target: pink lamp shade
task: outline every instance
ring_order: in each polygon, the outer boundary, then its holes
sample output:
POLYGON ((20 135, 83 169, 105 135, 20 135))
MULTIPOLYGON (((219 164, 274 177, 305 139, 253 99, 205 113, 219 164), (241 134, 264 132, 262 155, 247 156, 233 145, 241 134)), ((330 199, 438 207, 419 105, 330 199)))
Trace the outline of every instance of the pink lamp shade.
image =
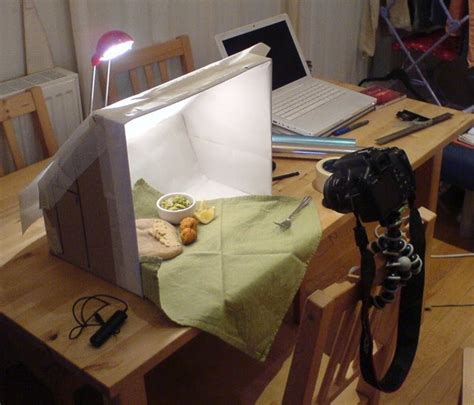
POLYGON ((134 42, 133 38, 125 32, 117 30, 113 30, 103 34, 99 39, 97 43, 96 50, 94 54, 91 59, 92 66, 96 66, 102 61, 108 61, 124 53, 129 50, 132 46, 134 42))
POLYGON ((111 60, 116 57, 126 52, 131 49, 134 42, 133 38, 125 32, 117 30, 113 30, 105 33, 100 37, 97 43, 95 52, 91 59, 91 63, 93 67, 93 73, 91 85, 90 110, 90 114, 92 114, 94 102, 94 94, 95 84, 96 68, 99 63, 103 61, 108 61, 106 88, 105 99, 105 107, 108 103, 108 97, 110 73, 111 60))

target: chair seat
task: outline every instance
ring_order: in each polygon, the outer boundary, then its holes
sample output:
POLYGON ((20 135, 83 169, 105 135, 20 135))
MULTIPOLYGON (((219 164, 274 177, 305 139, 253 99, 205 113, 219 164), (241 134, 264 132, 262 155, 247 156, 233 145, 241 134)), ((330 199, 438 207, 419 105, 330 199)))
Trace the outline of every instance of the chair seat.
POLYGON ((444 148, 441 172, 441 179, 446 182, 468 190, 474 190, 474 149, 454 143, 452 143, 444 148))

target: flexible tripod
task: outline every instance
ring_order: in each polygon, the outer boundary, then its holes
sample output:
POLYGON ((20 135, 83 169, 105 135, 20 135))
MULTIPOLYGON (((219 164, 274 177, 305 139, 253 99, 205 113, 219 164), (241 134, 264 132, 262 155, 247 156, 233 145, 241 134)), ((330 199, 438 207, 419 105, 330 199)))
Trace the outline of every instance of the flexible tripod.
POLYGON ((385 307, 385 305, 394 301, 397 290, 401 287, 405 286, 407 281, 414 275, 419 274, 422 268, 422 261, 418 254, 414 252, 414 246, 406 241, 401 230, 402 221, 400 214, 394 216, 385 226, 386 230, 384 234, 378 235, 378 239, 370 244, 370 250, 374 253, 381 252, 388 257, 386 267, 388 271, 382 286, 381 292, 377 295, 372 297, 372 303, 376 308, 381 309, 385 307))

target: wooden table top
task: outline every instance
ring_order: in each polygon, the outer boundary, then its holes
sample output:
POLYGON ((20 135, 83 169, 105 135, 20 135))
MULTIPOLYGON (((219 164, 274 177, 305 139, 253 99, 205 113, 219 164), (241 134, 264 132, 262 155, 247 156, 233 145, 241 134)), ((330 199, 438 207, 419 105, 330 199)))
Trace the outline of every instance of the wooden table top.
MULTIPOLYGON (((125 379, 135 373, 144 373, 164 359, 200 332, 192 328, 181 327, 171 322, 150 302, 140 298, 50 255, 48 251, 42 220, 37 221, 22 237, 20 227, 17 195, 48 162, 44 161, 0 178, 0 265, 4 264, 0 271, 0 311, 6 323, 12 322, 53 350, 54 354, 64 363, 83 373, 86 378, 92 379, 112 396, 118 393, 125 379), (120 297, 129 303, 129 317, 121 332, 98 350, 90 346, 87 339, 94 332, 86 330, 78 340, 68 340, 68 333, 74 325, 71 310, 74 301, 82 296, 103 293, 120 297)), ((314 197, 322 224, 323 237, 350 218, 322 207, 322 195, 312 188, 316 161, 309 161, 298 159, 278 159, 275 175, 296 170, 300 171, 300 176, 275 182, 273 189, 275 195, 301 196, 309 194, 314 197)), ((450 110, 454 115, 452 119, 399 140, 388 145, 404 148, 413 166, 418 167, 440 150, 456 136, 473 124, 472 115, 450 110)), ((371 146, 375 138, 393 131, 398 125, 395 115, 396 111, 406 108, 427 116, 436 116, 447 109, 406 99, 363 117, 370 120, 370 124, 346 135, 346 137, 357 137, 359 145, 371 146)))
MULTIPOLYGON (((446 121, 384 145, 384 147, 396 146, 405 150, 414 169, 419 167, 458 136, 474 125, 474 115, 421 102, 407 98, 372 112, 360 119, 369 120, 369 124, 344 135, 340 138, 357 138, 357 145, 364 146, 374 146, 375 139, 402 128, 402 125, 406 125, 396 118, 396 112, 405 109, 430 117, 435 116, 448 111, 453 113, 453 117, 446 121)), ((315 169, 316 161, 297 159, 276 159, 277 169, 273 175, 277 175, 298 170, 301 176, 286 179, 273 183, 273 195, 303 196, 308 194, 312 196, 317 206, 323 232, 323 237, 329 234, 339 227, 344 222, 349 220, 351 216, 339 214, 322 206, 322 193, 313 189, 312 182, 315 177, 315 169)))

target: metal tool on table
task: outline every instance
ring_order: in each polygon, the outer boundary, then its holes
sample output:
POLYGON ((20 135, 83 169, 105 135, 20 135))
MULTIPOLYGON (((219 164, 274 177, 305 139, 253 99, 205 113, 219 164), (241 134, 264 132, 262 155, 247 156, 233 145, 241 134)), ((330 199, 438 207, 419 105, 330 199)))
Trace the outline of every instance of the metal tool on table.
POLYGON ((444 121, 451 118, 454 115, 450 113, 444 113, 442 114, 427 120, 413 120, 411 125, 405 128, 390 134, 383 136, 374 140, 377 145, 383 145, 392 141, 400 138, 415 132, 431 126, 444 121))
POLYGON ((296 215, 297 214, 305 207, 311 202, 312 198, 311 196, 305 196, 298 206, 297 206, 295 210, 290 213, 286 219, 280 222, 273 222, 277 225, 283 230, 286 230, 290 228, 293 220, 296 215))

